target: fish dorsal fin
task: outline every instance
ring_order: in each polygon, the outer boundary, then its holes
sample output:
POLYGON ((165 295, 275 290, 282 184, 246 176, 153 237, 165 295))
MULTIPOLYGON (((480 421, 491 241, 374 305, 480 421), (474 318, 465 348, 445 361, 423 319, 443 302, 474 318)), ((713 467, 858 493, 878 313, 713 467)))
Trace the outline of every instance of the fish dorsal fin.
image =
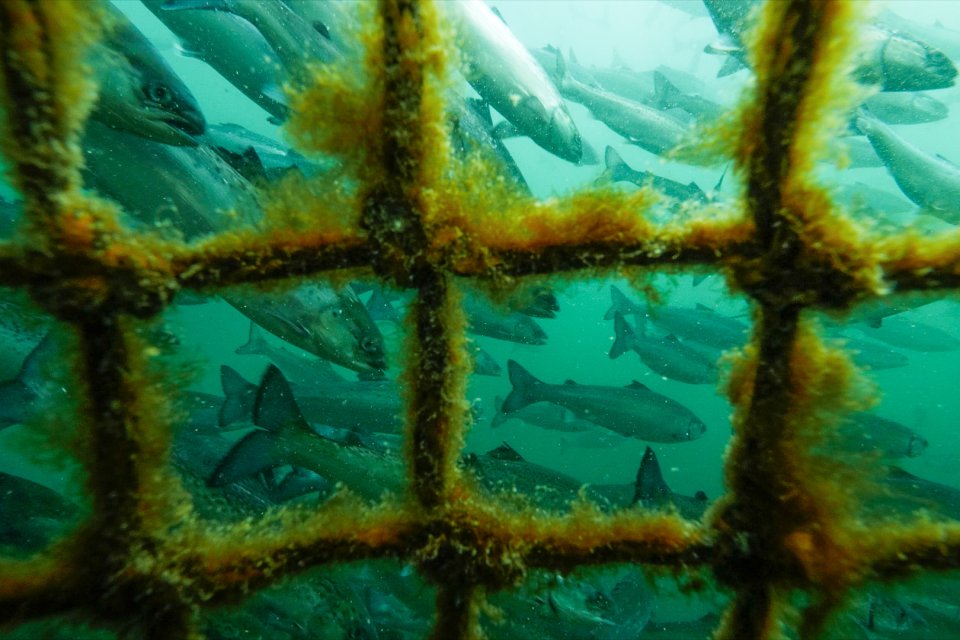
POLYGON ((696 303, 696 309, 700 311, 711 312, 711 314, 714 310, 710 307, 701 303, 696 303))
POLYGON ((497 7, 491 7, 491 12, 499 18, 504 25, 509 26, 507 22, 497 7))
POLYGON ((253 415, 255 425, 272 432, 278 432, 291 429, 302 429, 309 432, 310 430, 296 402, 288 382, 278 367, 272 364, 267 367, 257 392, 253 415))
POLYGON ((671 491, 663 479, 661 470, 656 455, 651 447, 647 446, 636 477, 634 503, 640 502, 646 504, 660 504, 669 499, 671 491))
POLYGON ((574 386, 578 384, 578 383, 571 379, 567 379, 562 383, 565 385, 569 385, 574 386))
POLYGON ((641 390, 650 391, 648 387, 642 383, 636 380, 634 380, 624 388, 641 390))
POLYGON ((356 431, 350 430, 342 439, 340 442, 343 446, 352 447, 364 447, 364 442, 360 435, 356 431))
POLYGON ((257 387, 245 379, 235 370, 227 365, 221 365, 220 371, 221 375, 221 385, 224 396, 224 401, 220 409, 218 418, 220 426, 227 426, 239 422, 249 422, 254 410, 257 387))
POLYGON ((485 454, 488 457, 494 459, 521 462, 525 459, 514 449, 508 444, 508 443, 504 442, 501 445, 491 450, 485 454))

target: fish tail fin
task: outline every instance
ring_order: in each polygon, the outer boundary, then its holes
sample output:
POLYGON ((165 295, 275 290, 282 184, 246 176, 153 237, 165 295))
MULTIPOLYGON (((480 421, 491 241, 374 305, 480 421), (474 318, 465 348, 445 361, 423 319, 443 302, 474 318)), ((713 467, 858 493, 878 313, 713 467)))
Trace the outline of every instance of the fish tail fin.
POLYGON ((614 319, 615 313, 619 312, 626 316, 632 314, 639 317, 643 314, 643 309, 638 305, 627 298, 620 289, 611 284, 611 306, 604 316, 604 320, 609 320, 614 319))
POLYGON ((615 340, 609 353, 609 359, 617 359, 630 348, 630 344, 635 337, 635 333, 629 325, 622 314, 618 310, 614 315, 615 340))
POLYGON ((633 500, 634 504, 639 503, 648 506, 661 504, 667 500, 671 492, 664 480, 656 455, 651 447, 647 446, 638 471, 635 483, 635 492, 633 500))
POLYGON ((270 347, 265 338, 263 332, 255 322, 250 321, 250 325, 247 342, 235 349, 235 353, 241 355, 266 355, 269 351, 270 347))
POLYGON ((662 110, 674 108, 678 107, 677 99, 683 94, 673 83, 671 83, 663 73, 659 71, 654 71, 653 77, 654 81, 654 101, 657 108, 662 110))
POLYGON ((513 389, 504 401, 500 411, 504 413, 511 413, 535 402, 534 393, 535 388, 543 383, 531 374, 523 367, 514 360, 508 360, 508 373, 513 389))
POLYGON ((221 375, 221 385, 225 398, 219 412, 219 426, 225 426, 240 422, 250 422, 253 416, 257 387, 245 379, 235 369, 223 364, 220 369, 221 375))
POLYGON ((611 146, 607 146, 604 155, 605 166, 606 168, 605 173, 613 182, 628 181, 635 175, 636 171, 627 165, 620 154, 611 146))
MULTIPOLYGON (((291 463, 289 459, 293 449, 283 445, 287 432, 299 430, 311 432, 296 403, 288 382, 276 366, 269 364, 259 386, 255 388, 255 400, 253 406, 253 422, 259 429, 248 434, 239 441, 219 463, 208 481, 208 486, 223 486, 265 470, 291 463)), ((246 385, 254 386, 241 379, 246 385)), ((230 367, 222 367, 222 372, 230 367)), ((229 370, 238 377, 235 371, 229 370)))
POLYGON ((277 435, 266 431, 256 430, 245 436, 236 443, 219 463, 207 481, 207 485, 211 487, 225 486, 264 471, 283 464, 275 459, 277 435))

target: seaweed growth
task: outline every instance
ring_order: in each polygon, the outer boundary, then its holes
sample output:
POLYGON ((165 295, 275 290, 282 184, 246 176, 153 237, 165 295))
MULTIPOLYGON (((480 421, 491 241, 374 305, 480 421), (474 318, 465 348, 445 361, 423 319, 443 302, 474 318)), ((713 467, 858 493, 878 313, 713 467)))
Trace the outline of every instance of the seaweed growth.
POLYGON ((79 193, 77 137, 91 99, 79 51, 95 39, 101 19, 92 4, 52 0, 7 0, 0 4, 0 82, 5 152, 25 204, 29 235, 0 247, 0 285, 26 287, 38 302, 77 334, 76 372, 85 380, 79 428, 92 513, 86 524, 48 553, 29 560, 0 559, 0 624, 9 625, 75 610, 112 629, 139 628, 145 637, 186 638, 198 635, 197 613, 317 565, 378 557, 403 558, 437 585, 435 639, 479 638, 478 609, 482 593, 515 585, 533 568, 567 571, 584 564, 634 563, 683 572, 708 570, 735 595, 717 638, 775 638, 785 623, 798 619, 800 637, 814 637, 850 588, 869 578, 890 579, 918 570, 960 567, 960 526, 926 521, 867 532, 839 512, 848 498, 836 483, 807 481, 812 458, 805 451, 848 405, 849 370, 801 322, 804 309, 841 309, 888 292, 960 287, 959 236, 873 238, 841 223, 829 199, 808 177, 817 126, 830 117, 831 86, 843 86, 853 4, 830 0, 768 2, 755 41, 756 99, 743 104, 738 125, 722 133, 747 184, 741 216, 656 225, 645 216, 650 195, 595 191, 537 204, 522 200, 508 189, 477 189, 475 169, 451 161, 442 118, 446 43, 431 4, 409 0, 382 0, 366 38, 367 56, 360 86, 351 72, 318 72, 298 96, 293 133, 305 147, 338 154, 356 181, 356 196, 338 202, 355 210, 334 213, 318 207, 321 224, 313 233, 272 230, 231 234, 193 246, 132 235, 116 222, 116 211, 79 193), (504 511, 460 477, 455 461, 464 438, 466 355, 454 276, 504 285, 530 275, 676 268, 725 269, 732 286, 757 302, 756 332, 730 380, 736 433, 726 461, 729 492, 700 525, 675 515, 635 511, 605 514, 586 504, 561 517, 523 509, 504 511), (165 465, 169 431, 155 386, 144 383, 142 350, 127 318, 151 317, 169 304, 174 291, 307 276, 349 269, 365 270, 415 292, 406 374, 408 495, 369 507, 346 494, 309 513, 291 508, 260 522, 209 527, 192 517, 189 504, 165 465), (793 616, 794 593, 807 593, 807 607, 793 616))

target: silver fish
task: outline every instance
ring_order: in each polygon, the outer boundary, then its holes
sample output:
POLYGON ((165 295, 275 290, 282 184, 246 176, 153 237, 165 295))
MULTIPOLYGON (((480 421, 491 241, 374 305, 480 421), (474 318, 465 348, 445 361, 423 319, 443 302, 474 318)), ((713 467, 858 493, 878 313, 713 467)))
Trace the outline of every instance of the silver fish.
POLYGON ((287 116, 286 97, 282 90, 283 75, 279 71, 277 54, 255 27, 238 16, 224 12, 200 10, 169 11, 163 10, 166 0, 143 0, 145 6, 178 37, 183 47, 182 54, 199 59, 208 64, 228 81, 277 120, 284 120, 287 116))
POLYGON ((747 326, 735 319, 722 316, 706 306, 699 304, 692 308, 682 308, 662 306, 650 308, 645 305, 631 301, 615 286, 611 286, 612 305, 605 315, 604 320, 613 319, 617 310, 625 316, 631 314, 635 315, 637 328, 642 328, 647 320, 651 321, 662 329, 680 338, 720 349, 729 349, 743 344, 747 337, 747 326))
POLYGON ((927 212, 954 224, 960 223, 960 167, 940 157, 930 155, 899 137, 886 125, 862 113, 856 119, 857 128, 865 134, 901 190, 912 201, 927 212))
POLYGON ((887 124, 915 124, 933 122, 945 119, 948 115, 949 109, 946 104, 927 94, 910 92, 880 92, 868 98, 861 104, 868 109, 869 113, 887 124))
POLYGON ((188 239, 257 221, 262 213, 255 188, 207 146, 177 147, 149 140, 90 121, 87 125, 82 143, 85 160, 83 174, 84 186, 116 201, 130 214, 142 223, 153 226, 170 225, 188 239), (149 176, 149 179, 131 179, 131 176, 149 176))
POLYGON ((614 316, 615 330, 615 339, 609 353, 610 359, 616 359, 629 350, 635 351, 645 365, 661 376, 690 384, 711 384, 717 381, 717 368, 715 362, 700 352, 681 343, 672 334, 660 339, 637 335, 621 313, 616 312, 614 316))
POLYGON ((464 297, 464 309, 469 322, 469 329, 472 333, 507 341, 533 345, 542 345, 547 343, 547 334, 533 318, 516 311, 499 311, 479 296, 469 295, 464 297))
POLYGON ((246 316, 271 333, 308 352, 355 371, 377 373, 387 367, 383 337, 368 311, 349 287, 336 290, 331 285, 320 283, 305 283, 290 289, 264 291, 252 288, 239 288, 220 292, 220 296, 246 316))
POLYGON ((580 135, 562 99, 546 74, 500 18, 481 0, 466 0, 462 2, 444 2, 437 5, 457 31, 458 40, 465 60, 464 76, 483 98, 522 132, 543 148, 564 159, 574 163, 581 162, 582 146, 580 135))
POLYGON ((608 146, 605 151, 605 160, 606 170, 604 175, 614 182, 629 182, 639 187, 651 186, 658 191, 681 202, 689 200, 707 202, 707 196, 694 181, 686 184, 656 175, 649 171, 642 171, 631 168, 612 147, 608 146))
POLYGON ((679 145, 688 133, 688 127, 676 119, 654 108, 578 82, 566 71, 566 67, 562 54, 557 54, 558 73, 560 77, 559 88, 564 97, 579 103, 586 107, 594 117, 625 138, 630 142, 652 153, 662 154, 679 145))
MULTIPOLYGON (((338 382, 330 380, 323 384, 314 384, 309 389, 293 388, 297 393, 297 404, 305 420, 311 424, 322 424, 363 434, 371 432, 393 434, 402 433, 404 418, 402 397, 398 385, 391 380, 351 382, 343 380, 338 382)), ((219 417, 221 426, 253 422, 257 387, 246 380, 230 367, 223 365, 221 369, 221 380, 224 398, 219 417)))
POLYGON ((672 443, 690 441, 703 436, 707 427, 693 412, 674 400, 653 391, 636 381, 626 387, 583 385, 570 382, 561 385, 547 384, 536 378, 514 360, 508 360, 508 372, 513 389, 503 403, 503 412, 509 414, 535 402, 550 402, 566 408, 578 417, 625 436, 647 441, 672 443))
POLYGON ((89 52, 90 64, 96 71, 99 88, 98 98, 90 117, 109 127, 167 144, 192 146, 197 144, 196 137, 204 132, 205 121, 196 100, 187 87, 170 68, 148 40, 120 11, 105 3, 104 8, 109 12, 109 26, 102 42, 91 47, 89 52))

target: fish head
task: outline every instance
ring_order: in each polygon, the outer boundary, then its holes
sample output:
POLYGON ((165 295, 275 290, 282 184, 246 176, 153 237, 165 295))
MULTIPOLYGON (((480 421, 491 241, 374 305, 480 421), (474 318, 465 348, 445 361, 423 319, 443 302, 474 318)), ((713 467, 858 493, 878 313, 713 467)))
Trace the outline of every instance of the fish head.
POLYGON ((298 311, 302 311, 294 321, 300 326, 309 346, 308 351, 348 368, 363 373, 380 372, 387 367, 383 337, 370 314, 351 289, 347 288, 335 291, 326 286, 314 285, 304 285, 297 290, 296 296, 299 302, 298 311))
POLYGON ((946 88, 953 86, 958 72, 952 61, 941 51, 901 33, 890 33, 882 51, 885 90, 912 91, 946 88))
POLYGON ((204 133, 206 122, 197 101, 183 81, 175 74, 147 40, 132 24, 119 23, 93 51, 93 67, 98 70, 99 96, 92 117, 108 126, 163 143, 178 146, 197 146, 196 137, 204 133))
MULTIPOLYGON (((561 105, 554 109, 550 119, 551 150, 560 157, 568 161, 580 165, 584 160, 584 144, 572 118, 565 106, 561 105)), ((596 163, 594 158, 592 164, 596 163)))
POLYGON ((691 416, 683 423, 683 427, 676 437, 678 441, 690 441, 698 439, 706 433, 707 428, 705 423, 695 416, 691 416))
POLYGON ((525 315, 517 315, 516 320, 513 325, 513 333, 519 343, 535 345, 543 345, 547 343, 547 335, 537 322, 531 318, 525 315))

